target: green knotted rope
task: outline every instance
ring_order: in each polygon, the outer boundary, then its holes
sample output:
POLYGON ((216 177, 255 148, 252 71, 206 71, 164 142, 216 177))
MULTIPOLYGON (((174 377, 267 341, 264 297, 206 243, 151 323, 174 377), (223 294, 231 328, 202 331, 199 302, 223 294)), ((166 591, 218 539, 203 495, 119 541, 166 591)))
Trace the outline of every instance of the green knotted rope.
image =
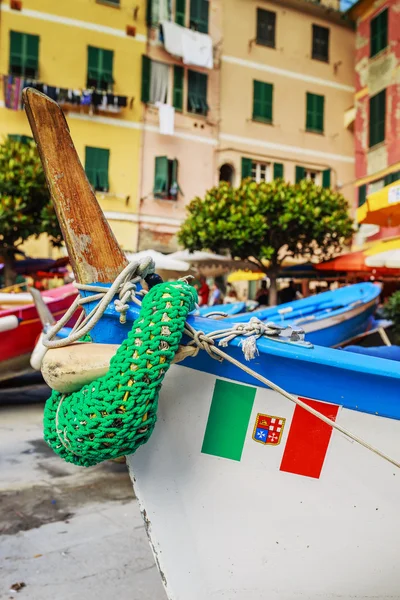
POLYGON ((144 297, 139 315, 127 337, 111 360, 109 373, 68 396, 54 391, 46 404, 44 414, 44 438, 57 454, 67 461, 82 466, 91 466, 103 461, 133 453, 148 440, 155 426, 159 392, 163 378, 179 346, 187 316, 195 307, 197 292, 184 281, 163 283, 154 286, 144 297))

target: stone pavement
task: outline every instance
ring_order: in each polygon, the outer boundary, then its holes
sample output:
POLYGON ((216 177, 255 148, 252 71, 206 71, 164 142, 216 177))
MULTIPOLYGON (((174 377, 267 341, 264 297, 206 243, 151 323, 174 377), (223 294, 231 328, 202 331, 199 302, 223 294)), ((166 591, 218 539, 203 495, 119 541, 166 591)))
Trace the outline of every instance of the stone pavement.
POLYGON ((42 441, 42 426, 43 400, 48 394, 48 389, 39 383, 29 389, 0 390, 0 599, 17 598, 23 600, 107 600, 111 597, 117 600, 167 600, 149 545, 138 506, 125 465, 110 462, 87 469, 78 468, 63 462, 42 441), (12 590, 12 586, 21 582, 25 584, 19 591, 12 590), (28 397, 36 403, 23 404, 28 397))

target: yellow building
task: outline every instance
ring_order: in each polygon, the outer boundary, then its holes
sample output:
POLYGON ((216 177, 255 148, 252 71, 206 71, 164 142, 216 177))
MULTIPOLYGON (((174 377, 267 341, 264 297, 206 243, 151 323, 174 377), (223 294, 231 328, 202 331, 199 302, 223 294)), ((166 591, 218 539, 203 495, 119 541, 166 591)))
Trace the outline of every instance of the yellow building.
POLYGON ((291 183, 305 178, 314 180, 318 184, 340 190, 353 205, 354 158, 353 135, 351 128, 345 125, 345 113, 353 105, 354 83, 354 32, 350 22, 345 20, 339 9, 339 0, 322 0, 318 3, 307 0, 224 0, 223 23, 223 39, 221 53, 221 81, 218 161, 219 177, 237 184, 244 177, 252 177, 258 181, 283 177, 291 183))
MULTIPOLYGON (((63 108, 79 155, 114 232, 124 250, 137 250, 138 181, 142 130, 141 75, 142 56, 146 48, 146 0, 70 0, 66 2, 50 0, 8 0, 0 3, 0 71, 3 75, 0 106, 0 136, 31 136, 29 124, 20 104, 20 92, 25 85, 33 85, 58 101, 63 108)), ((44 236, 40 240, 28 242, 23 248, 30 254, 46 256, 54 254, 44 236)))

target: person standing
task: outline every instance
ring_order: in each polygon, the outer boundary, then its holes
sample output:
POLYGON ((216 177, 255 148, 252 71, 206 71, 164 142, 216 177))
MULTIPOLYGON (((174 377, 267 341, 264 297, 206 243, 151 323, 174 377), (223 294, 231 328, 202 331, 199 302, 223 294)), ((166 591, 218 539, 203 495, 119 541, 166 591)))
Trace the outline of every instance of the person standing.
POLYGON ((198 287, 199 305, 199 306, 208 305, 209 298, 210 292, 209 286, 207 284, 206 279, 204 276, 200 277, 200 286, 198 287))
POLYGON ((255 299, 261 306, 268 306, 269 304, 269 292, 267 288, 267 282, 268 281, 264 280, 261 283, 261 288, 257 291, 255 299))

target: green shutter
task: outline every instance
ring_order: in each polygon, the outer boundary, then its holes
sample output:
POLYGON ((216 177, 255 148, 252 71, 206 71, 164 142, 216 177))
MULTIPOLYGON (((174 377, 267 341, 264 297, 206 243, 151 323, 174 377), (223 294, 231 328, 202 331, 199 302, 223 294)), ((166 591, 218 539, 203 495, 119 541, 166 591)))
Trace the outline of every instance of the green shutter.
POLYGON ((358 206, 362 206, 366 201, 367 193, 367 186, 365 185, 361 185, 358 190, 358 206))
POLYGON ((397 181, 400 179, 400 171, 396 171, 396 172, 391 173, 386 176, 385 175, 384 182, 385 186, 397 181))
POLYGON ((186 0, 176 0, 175 5, 175 22, 180 25, 185 27, 185 18, 186 4, 186 0))
POLYGON ((109 180, 108 176, 109 164, 109 155, 110 153, 108 149, 90 147, 86 147, 85 158, 85 171, 89 181, 95 190, 104 191, 108 191, 109 187, 109 180))
POLYGON ((369 104, 370 113, 369 118, 369 146, 371 147, 385 140, 386 109, 386 90, 383 90, 371 98, 370 97, 369 104))
POLYGON ((153 192, 155 196, 163 196, 168 194, 168 158, 165 156, 155 157, 155 166, 154 187, 153 192))
POLYGON ((100 90, 107 90, 110 84, 114 83, 113 74, 113 51, 90 46, 88 46, 88 59, 87 82, 87 87, 94 87, 100 90))
POLYGON ((305 168, 301 166, 296 166, 295 169, 295 182, 297 183, 301 181, 305 178, 306 173, 305 172, 305 168))
POLYGON ((178 65, 174 65, 173 93, 173 105, 177 111, 183 111, 183 91, 184 71, 183 67, 178 65))
POLYGON ((151 27, 152 25, 152 14, 153 0, 147 0, 146 9, 146 23, 148 27, 151 27))
POLYGON ((171 188, 169 191, 170 196, 174 199, 176 199, 179 192, 183 195, 183 194, 178 182, 178 161, 179 160, 175 159, 171 161, 172 165, 171 184, 171 188))
POLYGON ((209 0, 190 0, 190 26, 200 32, 204 33, 208 33, 209 7, 209 0))
POLYGON ((272 107, 273 85, 271 84, 254 80, 253 83, 253 120, 260 120, 268 123, 272 122, 272 107))
POLYGON ((283 178, 284 176, 284 165, 281 163, 274 163, 273 166, 273 177, 274 179, 283 178))
POLYGON ((373 57, 388 46, 388 9, 385 9, 370 22, 370 56, 373 57))
POLYGON ((8 136, 9 140, 15 142, 19 142, 23 144, 27 144, 33 141, 33 137, 25 135, 15 134, 9 134, 8 136))
POLYGON ((324 129, 324 96, 308 93, 306 95, 306 130, 314 132, 323 133, 324 129))
POLYGON ((325 188, 330 188, 331 186, 331 169, 327 169, 322 172, 322 186, 325 188))
POLYGON ((207 90, 208 76, 205 74, 189 70, 188 73, 188 89, 187 110, 190 112, 205 115, 207 114, 209 108, 207 102, 207 90))
POLYGON ((150 99, 150 92, 151 70, 151 60, 147 55, 142 55, 142 79, 141 98, 141 102, 148 103, 150 99))
POLYGON ((10 74, 24 76, 33 78, 37 77, 39 64, 39 36, 12 31, 10 31, 10 45, 9 68, 10 74))
POLYGON ((244 179, 249 178, 247 177, 252 177, 252 158, 242 157, 241 162, 241 178, 244 179))
POLYGON ((207 454, 233 460, 240 461, 248 429, 256 392, 256 388, 217 379, 215 385, 202 446, 201 452, 207 454))

